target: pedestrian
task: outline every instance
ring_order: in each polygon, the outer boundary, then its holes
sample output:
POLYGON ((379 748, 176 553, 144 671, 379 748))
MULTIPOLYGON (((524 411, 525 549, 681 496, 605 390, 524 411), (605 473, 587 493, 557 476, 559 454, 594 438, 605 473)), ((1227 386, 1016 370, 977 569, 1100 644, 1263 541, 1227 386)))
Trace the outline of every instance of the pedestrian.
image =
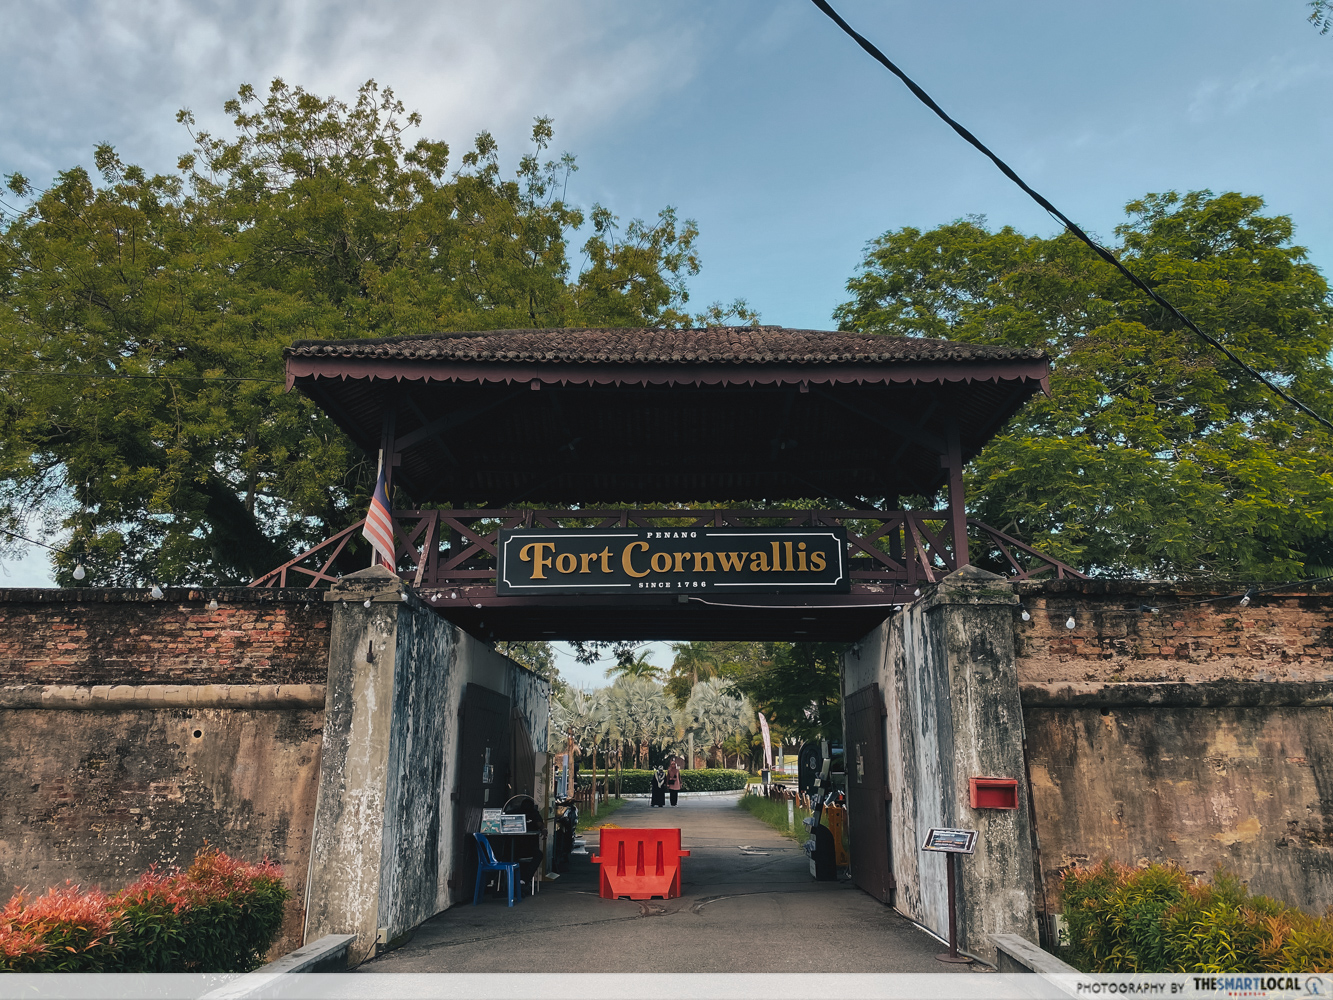
POLYGON ((677 759, 673 754, 670 759, 667 775, 667 781, 666 786, 670 794, 670 802, 673 807, 677 806, 679 793, 682 789, 682 782, 677 759))
POLYGON ((652 778, 651 793, 651 807, 664 807, 667 781, 666 771, 660 765, 656 768, 652 778))

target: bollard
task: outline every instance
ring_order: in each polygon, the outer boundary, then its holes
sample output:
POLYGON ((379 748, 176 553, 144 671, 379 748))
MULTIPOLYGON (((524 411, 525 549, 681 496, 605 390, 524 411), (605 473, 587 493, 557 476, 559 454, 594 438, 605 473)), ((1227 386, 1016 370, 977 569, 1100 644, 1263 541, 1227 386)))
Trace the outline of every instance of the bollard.
POLYGON ((788 814, 788 828, 795 829, 794 802, 792 798, 787 798, 788 814))

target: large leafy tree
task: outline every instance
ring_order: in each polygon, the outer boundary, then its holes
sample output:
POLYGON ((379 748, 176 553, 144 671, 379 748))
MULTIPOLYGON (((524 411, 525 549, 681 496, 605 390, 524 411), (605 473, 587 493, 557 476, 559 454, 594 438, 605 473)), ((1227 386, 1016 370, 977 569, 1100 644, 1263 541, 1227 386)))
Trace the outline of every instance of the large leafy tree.
MULTIPOLYGON (((970 512, 1091 573, 1172 578, 1206 577, 1293 578, 1333 561, 1333 449, 1327 430, 1291 409, 1180 325, 1072 237, 1034 238, 972 217, 924 232, 911 228, 889 231, 869 245, 861 269, 847 285, 853 297, 835 312, 843 330, 1044 348, 1053 358, 1052 396, 1033 399, 971 465, 966 476, 970 512)), ((1206 193, 1149 195, 1127 206, 1129 221, 1116 229, 1118 256, 1203 327, 1321 413, 1333 416, 1333 312, 1325 279, 1293 242, 1290 218, 1266 215, 1259 197, 1206 193)))
MULTIPOLYGON (((151 175, 104 145, 95 150, 96 177, 76 166, 42 190, 13 174, 0 242, 0 491, 0 525, 20 531, 32 520, 93 560, 89 583, 243 582, 360 516, 374 471, 320 412, 282 386, 282 348, 298 338, 370 337, 466 329, 557 326, 677 325, 753 317, 742 302, 688 314, 686 280, 699 270, 696 226, 666 207, 653 222, 621 222, 599 205, 586 214, 565 200, 573 157, 544 158, 554 133, 549 118, 535 121, 531 149, 506 176, 494 138, 482 132, 455 167, 446 143, 415 135, 421 123, 389 91, 367 82, 351 104, 275 81, 263 96, 246 86, 225 107, 234 125, 227 136, 198 132, 188 111, 178 116, 194 143, 174 172, 151 175), (571 263, 570 239, 587 225, 582 265, 571 263)), ((57 576, 67 584, 73 560, 63 559, 57 576)))
POLYGON ((758 711, 764 711, 779 736, 803 740, 822 738, 841 739, 841 658, 848 644, 829 642, 809 642, 793 643, 773 642, 763 644, 758 655, 740 666, 735 676, 728 682, 729 690, 745 695, 758 711))

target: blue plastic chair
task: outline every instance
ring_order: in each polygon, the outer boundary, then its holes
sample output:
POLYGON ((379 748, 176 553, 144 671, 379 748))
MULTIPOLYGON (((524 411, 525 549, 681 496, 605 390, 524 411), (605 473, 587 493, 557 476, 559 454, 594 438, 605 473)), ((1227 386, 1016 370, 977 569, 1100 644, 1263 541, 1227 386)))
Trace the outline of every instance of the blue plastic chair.
POLYGON ((511 908, 517 899, 521 901, 521 883, 518 878, 519 862, 497 862, 493 850, 486 836, 479 833, 472 833, 477 843, 478 857, 478 867, 473 904, 478 905, 482 896, 485 873, 492 871, 506 873, 508 883, 508 904, 511 908))

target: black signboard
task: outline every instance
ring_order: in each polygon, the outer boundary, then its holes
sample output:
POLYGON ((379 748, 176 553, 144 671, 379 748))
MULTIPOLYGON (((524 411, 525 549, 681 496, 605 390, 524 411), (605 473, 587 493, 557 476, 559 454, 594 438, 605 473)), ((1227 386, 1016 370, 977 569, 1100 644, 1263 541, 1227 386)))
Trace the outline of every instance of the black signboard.
POLYGON ((838 525, 809 528, 740 528, 722 527, 546 530, 502 529, 498 535, 497 595, 564 594, 641 594, 660 593, 717 594, 795 592, 848 593, 847 531, 838 525))

